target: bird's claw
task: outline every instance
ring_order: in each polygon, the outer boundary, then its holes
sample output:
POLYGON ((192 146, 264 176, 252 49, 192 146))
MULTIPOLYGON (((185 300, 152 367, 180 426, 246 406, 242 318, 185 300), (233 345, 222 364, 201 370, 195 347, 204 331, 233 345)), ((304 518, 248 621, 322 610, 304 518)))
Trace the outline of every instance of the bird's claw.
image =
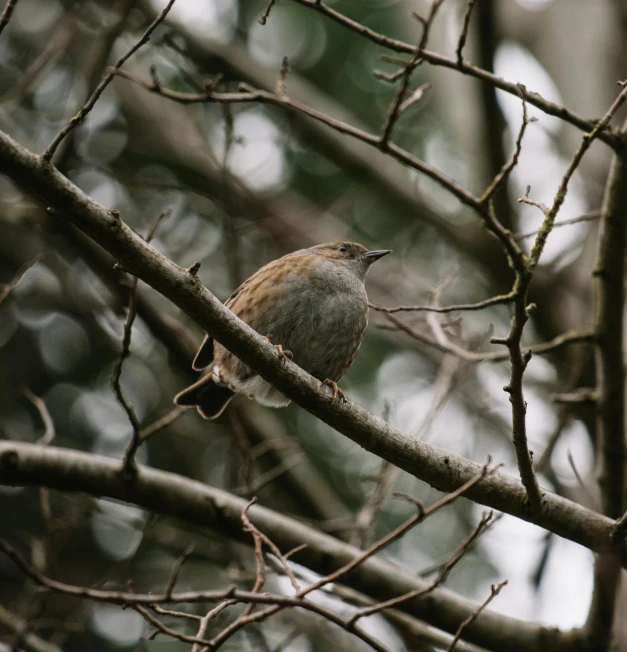
POLYGON ((287 358, 292 359, 293 355, 291 351, 283 348, 280 344, 276 344, 278 345, 273 345, 283 360, 287 358))
MULTIPOLYGON (((286 349, 283 349, 282 345, 278 344, 273 344, 274 347, 283 361, 286 358, 292 359, 293 355, 291 351, 286 349)), ((266 338, 272 345, 272 334, 267 334, 266 338)))
POLYGON ((330 388, 333 394, 332 399, 334 403, 337 400, 338 396, 342 402, 347 402, 348 400, 344 393, 338 386, 335 381, 328 379, 324 380, 321 384, 330 388))

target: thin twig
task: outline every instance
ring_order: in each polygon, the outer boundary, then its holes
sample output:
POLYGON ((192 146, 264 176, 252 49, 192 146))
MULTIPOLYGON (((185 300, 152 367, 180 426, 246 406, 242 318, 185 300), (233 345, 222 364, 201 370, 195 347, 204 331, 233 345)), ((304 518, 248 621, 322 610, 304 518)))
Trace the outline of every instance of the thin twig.
MULTIPOLYGON (((203 639, 206 634, 209 624, 213 618, 214 618, 226 608, 236 602, 232 600, 226 600, 207 612, 200 620, 196 636, 199 639, 203 639)), ((204 649, 211 649, 206 645, 202 646, 201 642, 194 642, 191 652, 200 652, 204 649)))
POLYGON ((468 0, 466 9, 463 20, 463 26, 458 40, 458 44, 456 49, 457 65, 461 70, 465 64, 463 57, 463 50, 465 46, 468 34, 471 17, 476 1, 477 0, 468 0))
POLYGON ((54 423, 46 406, 44 401, 36 395, 26 386, 22 386, 20 389, 21 393, 34 405, 38 412, 44 426, 44 434, 34 443, 46 446, 51 443, 55 436, 55 430, 54 423))
MULTIPOLYGON (((321 14, 378 45, 403 54, 416 55, 416 48, 412 44, 388 37, 367 27, 343 14, 319 0, 294 0, 295 2, 321 14)), ((471 76, 481 80, 500 90, 519 97, 520 91, 518 84, 509 82, 487 70, 475 66, 466 61, 460 66, 457 57, 449 58, 440 54, 423 49, 419 54, 421 59, 430 64, 456 70, 465 75, 471 76)), ((539 94, 525 89, 524 94, 525 101, 539 109, 548 115, 554 116, 575 126, 584 132, 588 132, 597 124, 596 120, 583 118, 563 106, 547 100, 539 94)), ((618 133, 606 126, 598 138, 616 150, 622 148, 622 139, 618 133)), ((407 60, 399 60, 398 64, 404 68, 407 64, 407 60)))
POLYGON ((552 395, 551 397, 554 402, 560 404, 595 404, 598 398, 598 393, 595 388, 585 387, 581 387, 571 392, 557 393, 552 395))
POLYGON ((15 8, 17 4, 18 0, 7 0, 4 9, 0 18, 0 35, 8 23, 15 8))
POLYGON ((427 587, 423 589, 418 589, 396 597, 359 610, 352 615, 348 621, 347 625, 352 626, 361 618, 370 616, 396 606, 408 600, 417 598, 428 594, 445 581, 451 571, 462 558, 468 550, 486 529, 493 516, 493 512, 489 512, 488 514, 483 516, 474 530, 468 538, 463 541, 449 560, 444 564, 435 580, 427 587))
POLYGON ((453 652, 454 649, 459 640, 464 629, 474 621, 487 606, 500 592, 503 587, 508 584, 508 580, 504 580, 496 585, 491 585, 491 593, 488 597, 473 614, 464 620, 460 625, 451 644, 446 652, 453 652))
POLYGON ((129 354, 132 334, 132 328, 136 315, 136 291, 138 280, 137 276, 132 278, 130 287, 127 318, 124 327, 121 352, 116 361, 110 383, 112 389, 118 401, 126 413, 132 428, 132 438, 125 453, 121 470, 124 476, 132 477, 136 471, 135 454, 141 444, 141 425, 132 405, 127 400, 122 390, 120 381, 123 363, 125 359, 129 354))
MULTIPOLYGON (((598 209, 574 218, 573 218, 554 223, 553 229, 571 225, 582 222, 586 222, 599 220, 601 216, 601 211, 598 209)), ((514 234, 514 240, 518 241, 538 235, 539 229, 535 230, 521 234, 514 234)))
POLYGON ((283 474, 301 464, 307 459, 304 454, 298 453, 289 458, 283 460, 271 469, 263 473, 253 480, 239 487, 232 489, 233 493, 241 495, 249 495, 254 494, 260 491, 283 474))
MULTIPOLYGON (((438 574, 445 565, 446 565, 447 561, 443 561, 431 565, 420 570, 418 577, 425 578, 437 572, 438 574)), ((489 530, 493 529, 496 524, 501 520, 504 514, 501 512, 492 516, 490 520, 486 525, 482 532, 482 536, 489 530)), ((466 553, 473 549, 478 539, 474 539, 466 548, 466 553)))
POLYGON ((22 267, 9 283, 5 284, 0 292, 0 305, 3 303, 13 290, 18 284, 27 271, 40 261, 39 256, 22 267))
POLYGON ((269 16, 271 10, 275 2, 275 0, 268 0, 268 3, 266 7, 262 13, 260 19, 259 17, 258 23, 261 25, 265 25, 269 16))
POLYGON ((252 498, 248 503, 242 512, 241 516, 245 532, 249 533, 255 537, 259 537, 260 541, 264 543, 269 548, 272 553, 281 563, 294 589, 297 594, 302 591, 286 559, 275 544, 263 533, 255 526, 252 523, 248 517, 248 511, 252 505, 256 503, 256 498, 252 498))
POLYGON ((355 519, 354 529, 349 542, 361 548, 368 545, 373 527, 376 514, 386 497, 390 489, 396 481, 400 473, 400 469, 392 465, 388 462, 384 460, 378 473, 374 487, 365 501, 355 519))
POLYGON ((513 295, 511 292, 503 295, 498 295, 476 303, 470 304, 460 304, 448 306, 418 305, 414 306, 404 305, 398 306, 391 308, 382 306, 369 302, 368 305, 375 310, 389 314, 399 312, 425 312, 444 313, 480 310, 496 305, 506 304, 512 301, 513 295))
POLYGON ((171 616, 177 618, 187 619, 196 621, 200 621, 202 617, 197 614, 169 609, 164 608, 156 604, 150 605, 152 610, 161 615, 166 615, 171 616))
POLYGON ((407 99, 402 102, 398 108, 398 117, 402 116, 409 108, 422 99, 426 92, 431 89, 431 82, 426 82, 415 89, 407 99))
POLYGON ((515 144, 513 153, 509 161, 506 162, 494 178, 482 195, 482 201, 489 201, 494 195, 499 188, 507 179, 512 171, 518 163, 520 154, 522 149, 522 142, 527 127, 529 123, 536 119, 529 119, 527 115, 527 107, 523 92, 524 86, 518 84, 521 90, 522 106, 523 114, 522 121, 515 144))
POLYGON ((414 14, 417 19, 421 22, 423 27, 421 39, 410 62, 406 65, 401 77, 401 82, 397 91, 394 99, 389 108, 387 117, 381 133, 380 142, 380 147, 385 150, 390 140, 394 126, 401 114, 401 107, 404 102, 413 70, 419 65, 420 57, 420 53, 426 46, 428 40, 430 29, 443 0, 433 0, 427 18, 422 18, 414 14))
POLYGON ((186 635, 165 625, 151 613, 149 609, 141 604, 137 603, 131 605, 134 610, 138 612, 141 616, 161 632, 175 639, 188 643, 206 645, 210 643, 209 641, 200 637, 186 635))
MULTIPOLYGON (((465 349, 449 341, 444 343, 427 334, 417 331, 390 313, 384 316, 396 327, 415 339, 446 353, 451 353, 466 361, 473 362, 498 362, 510 359, 509 353, 503 353, 487 351, 477 352, 465 349)), ((594 338, 594 333, 592 329, 577 331, 568 331, 547 342, 530 346, 528 350, 537 355, 546 354, 567 345, 583 342, 591 342, 594 338)))
POLYGON ((193 552, 195 548, 195 544, 193 543, 187 547, 179 557, 173 567, 165 590, 166 596, 171 596, 176 584, 178 577, 183 566, 189 557, 193 552))
POLYGON ((186 411, 187 407, 176 406, 162 417, 158 419, 151 424, 143 428, 140 433, 140 439, 144 441, 172 423, 182 415, 186 411))
POLYGON ((584 134, 581 144, 573 156, 556 192, 551 208, 544 211, 545 219, 539 231, 529 256, 529 266, 532 270, 538 263, 549 235, 553 228, 556 217, 565 199, 570 180, 579 166, 584 155, 592 144, 608 126, 615 113, 627 99, 627 84, 620 82, 621 90, 609 109, 590 131, 584 134))
MULTIPOLYGON (((121 352, 116 362, 110 383, 113 392, 126 413, 132 428, 132 436, 124 455, 121 471, 124 476, 131 479, 135 476, 136 470, 135 454, 145 439, 142 435, 141 425, 132 405, 127 401, 122 390, 120 382, 122 367, 125 359, 129 355, 132 335, 132 329, 137 313, 137 291, 138 277, 133 277, 130 284, 127 317, 124 327, 121 352)), ((171 215, 171 210, 167 209, 158 216, 145 239, 146 243, 150 243, 162 221, 171 215)))
POLYGON ((276 94, 280 96, 285 96, 287 92, 287 86, 286 88, 288 73, 289 75, 289 60, 287 56, 284 56, 282 60, 279 76, 276 83, 276 94))
POLYGON ((121 57, 118 60, 111 70, 107 73, 85 104, 81 107, 79 111, 57 135, 46 149, 42 155, 43 161, 50 161, 54 155, 58 147, 65 137, 77 126, 82 123, 99 99, 106 88, 126 61, 141 47, 150 40, 151 35, 166 17, 176 0, 169 0, 168 4, 150 25, 139 40, 121 57))
MULTIPOLYGON (((417 513, 355 558, 340 568, 303 589, 295 596, 300 598, 331 583, 336 582, 366 560, 401 537, 416 525, 434 513, 455 501, 469 489, 501 466, 489 467, 491 461, 489 457, 488 460, 480 472, 453 492, 445 496, 426 509, 412 497, 405 494, 395 494, 403 497, 413 502, 417 507, 417 513)), ((240 619, 226 627, 222 632, 212 639, 211 643, 214 647, 218 647, 231 637, 244 626, 250 623, 265 619, 281 610, 284 606, 277 604, 248 615, 245 619, 240 619)), ((359 636, 363 636, 363 632, 351 625, 350 630, 359 636)))
POLYGON ((311 108, 295 100, 259 89, 254 88, 244 83, 240 83, 239 92, 219 92, 209 88, 201 93, 184 93, 156 86, 124 70, 117 70, 116 74, 132 81, 149 91, 183 104, 189 104, 206 102, 229 103, 265 103, 288 108, 304 114, 324 124, 341 133, 349 135, 378 149, 384 151, 393 158, 431 178, 444 187, 463 204, 470 207, 482 217, 486 219, 486 209, 482 202, 452 179, 393 143, 386 141, 382 144, 382 137, 367 132, 343 121, 331 117, 324 113, 311 108))

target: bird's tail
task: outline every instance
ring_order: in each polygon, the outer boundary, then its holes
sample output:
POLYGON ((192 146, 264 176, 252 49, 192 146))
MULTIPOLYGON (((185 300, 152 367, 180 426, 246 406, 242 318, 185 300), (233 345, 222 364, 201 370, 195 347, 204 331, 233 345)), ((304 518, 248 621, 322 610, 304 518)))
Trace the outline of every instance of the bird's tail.
POLYGON ((221 415, 228 404, 234 396, 233 391, 226 387, 216 384, 210 374, 201 378, 195 383, 185 389, 175 396, 174 403, 181 406, 196 406, 200 415, 207 419, 214 419, 221 415))

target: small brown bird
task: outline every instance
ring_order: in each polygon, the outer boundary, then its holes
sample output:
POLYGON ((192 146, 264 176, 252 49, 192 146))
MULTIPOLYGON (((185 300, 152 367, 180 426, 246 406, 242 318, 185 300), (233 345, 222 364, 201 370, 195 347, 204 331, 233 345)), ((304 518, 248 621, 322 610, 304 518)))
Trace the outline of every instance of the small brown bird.
MULTIPOLYGON (((348 370, 354 360, 366 330, 368 309, 364 280, 371 264, 391 250, 368 250, 358 243, 340 242, 319 245, 291 253, 267 264, 238 287, 225 304, 232 312, 262 335, 266 335, 277 348, 310 374, 332 388, 335 396, 340 392, 336 383, 348 370)), ((273 387, 212 338, 206 336, 193 362, 193 369, 206 371, 199 380, 178 394, 174 400, 177 405, 195 406, 203 417, 213 419, 220 415, 235 394, 243 394, 266 406, 286 407, 291 401, 273 387)))

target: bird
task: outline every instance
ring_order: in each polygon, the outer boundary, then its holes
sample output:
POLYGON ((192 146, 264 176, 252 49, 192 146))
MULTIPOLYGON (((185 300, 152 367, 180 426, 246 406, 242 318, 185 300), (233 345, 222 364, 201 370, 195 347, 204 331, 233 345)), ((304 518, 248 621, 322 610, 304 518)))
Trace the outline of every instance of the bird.
MULTIPOLYGON (((225 303, 226 307, 260 334, 266 336, 281 354, 289 358, 333 391, 333 398, 345 397, 337 384, 353 363, 364 336, 368 321, 368 302, 364 283, 371 265, 392 251, 388 250, 369 250, 360 244, 352 242, 333 242, 295 251, 266 264, 238 287, 225 303)), ((199 380, 176 395, 173 402, 180 406, 194 406, 205 419, 218 418, 236 394, 241 394, 265 406, 284 407, 291 401, 238 359, 235 355, 206 334, 192 364, 194 370, 204 370, 199 380)))

